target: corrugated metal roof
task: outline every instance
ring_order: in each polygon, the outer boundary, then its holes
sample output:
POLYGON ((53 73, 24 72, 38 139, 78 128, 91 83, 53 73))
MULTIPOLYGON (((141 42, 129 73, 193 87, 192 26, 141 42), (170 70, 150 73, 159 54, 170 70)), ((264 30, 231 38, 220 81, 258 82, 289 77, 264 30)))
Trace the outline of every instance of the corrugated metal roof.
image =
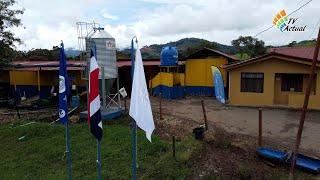
MULTIPOLYGON (((59 65, 59 61, 29 61, 25 60, 27 61, 14 61, 12 62, 15 67, 47 67, 58 67, 59 65)), ((67 66, 75 66, 73 67, 80 66, 86 66, 86 62, 84 61, 67 61, 67 66)))
MULTIPOLYGON (((276 54, 289 56, 298 58, 302 58, 312 60, 314 55, 315 47, 282 47, 278 48, 271 48, 269 49, 269 53, 273 53, 276 54)), ((320 55, 319 53, 317 60, 320 61, 320 55)))
POLYGON ((228 54, 225 53, 218 50, 213 49, 204 47, 200 50, 192 54, 185 58, 184 59, 184 60, 197 58, 199 57, 212 55, 217 55, 225 57, 228 59, 232 60, 233 61, 239 60, 238 58, 232 55, 228 54))
MULTIPOLYGON (((41 68, 41 70, 58 70, 59 66, 59 61, 14 61, 13 64, 16 69, 25 70, 35 71, 41 68)), ((67 61, 67 66, 68 70, 83 70, 86 66, 86 61, 67 61)), ((152 59, 148 60, 144 60, 143 62, 144 66, 159 66, 160 64, 160 60, 158 59, 152 59)), ((125 59, 123 60, 118 60, 117 63, 117 67, 119 68, 127 66, 131 66, 131 60, 129 59, 125 59)), ((184 64, 184 61, 179 61, 179 65, 184 64)))
MULTIPOLYGON (((311 62, 313 58, 315 47, 297 47, 299 48, 293 47, 283 47, 279 48, 273 48, 269 49, 267 54, 254 58, 246 60, 238 61, 235 63, 230 64, 222 66, 225 69, 231 69, 235 68, 260 61, 260 60, 269 59, 269 57, 275 57, 290 58, 305 61, 311 62)), ((317 60, 320 61, 320 53, 317 60)))
MULTIPOLYGON (((152 60, 144 60, 143 62, 144 66, 160 66, 160 62, 159 58, 158 60, 154 60, 154 59, 152 60)), ((117 65, 119 68, 122 67, 127 66, 131 66, 131 60, 120 60, 122 61, 117 61, 117 65)), ((184 64, 185 61, 178 61, 179 66, 180 65, 184 64)))

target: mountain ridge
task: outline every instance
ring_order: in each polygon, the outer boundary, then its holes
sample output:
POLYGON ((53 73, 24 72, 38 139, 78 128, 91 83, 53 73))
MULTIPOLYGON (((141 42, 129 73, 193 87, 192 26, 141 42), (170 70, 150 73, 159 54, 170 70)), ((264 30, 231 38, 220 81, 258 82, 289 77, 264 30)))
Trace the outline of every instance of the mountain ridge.
MULTIPOLYGON (((213 42, 204 39, 194 38, 184 38, 177 41, 172 41, 167 43, 161 44, 154 44, 142 47, 141 49, 142 57, 146 59, 156 59, 160 58, 160 53, 163 47, 168 46, 173 46, 177 48, 179 56, 179 58, 183 58, 188 56, 193 53, 205 47, 216 49, 225 53, 230 54, 234 54, 236 53, 236 49, 232 46, 228 45, 226 45, 212 41, 213 42)), ((118 58, 121 59, 129 58, 130 53, 130 49, 126 48, 121 51, 118 51, 118 58)))
MULTIPOLYGON (((145 59, 159 59, 160 57, 160 53, 163 47, 168 46, 176 46, 179 54, 179 58, 183 58, 203 48, 204 47, 206 47, 218 50, 231 55, 236 55, 237 51, 235 47, 228 45, 223 44, 213 41, 209 41, 204 39, 194 38, 184 38, 177 41, 172 41, 167 43, 161 44, 154 44, 147 46, 142 47, 141 49, 142 57, 145 59)), ((293 41, 290 43, 285 45, 277 46, 266 46, 266 48, 287 47, 310 47, 315 46, 317 40, 313 39, 311 40, 293 41)), ((118 59, 126 59, 130 58, 130 48, 126 48, 119 51, 117 51, 117 55, 118 59)))

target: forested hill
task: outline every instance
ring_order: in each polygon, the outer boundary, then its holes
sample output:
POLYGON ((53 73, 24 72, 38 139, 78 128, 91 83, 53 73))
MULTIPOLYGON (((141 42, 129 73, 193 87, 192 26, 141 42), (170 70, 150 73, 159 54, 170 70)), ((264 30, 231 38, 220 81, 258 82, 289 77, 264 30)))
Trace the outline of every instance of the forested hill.
MULTIPOLYGON (((195 38, 185 38, 180 40, 163 44, 154 44, 149 46, 145 46, 141 49, 143 58, 148 59, 159 58, 162 48, 166 46, 174 46, 178 48, 179 54, 179 58, 183 58, 199 50, 204 47, 208 47, 214 49, 230 54, 237 54, 236 49, 232 46, 222 44, 215 42, 211 42, 207 40, 195 38)), ((16 60, 20 60, 24 59, 45 61, 52 60, 58 60, 59 56, 59 51, 56 47, 50 50, 46 49, 33 49, 29 51, 25 52, 20 51, 16 52, 16 60)), ((315 46, 316 42, 315 40, 304 40, 299 42, 295 41, 285 45, 279 47, 306 47, 315 46)), ((64 50, 69 60, 70 59, 79 60, 80 51, 72 48, 68 48, 64 50)), ((130 58, 130 50, 129 48, 120 50, 117 51, 117 59, 126 59, 130 58)), ((266 46, 269 47, 274 47, 272 46, 266 46)))
MULTIPOLYGON (((236 53, 236 49, 232 46, 222 44, 215 42, 211 42, 207 40, 195 38, 185 38, 183 39, 163 44, 155 44, 147 46, 144 46, 141 50, 143 58, 147 59, 158 58, 159 58, 162 48, 166 46, 173 46, 177 47, 179 54, 179 58, 183 58, 199 50, 204 47, 206 47, 219 50, 220 51, 230 54, 234 54, 236 53)), ((121 58, 128 58, 130 53, 130 49, 125 49, 123 50, 118 52, 118 57, 121 58)))

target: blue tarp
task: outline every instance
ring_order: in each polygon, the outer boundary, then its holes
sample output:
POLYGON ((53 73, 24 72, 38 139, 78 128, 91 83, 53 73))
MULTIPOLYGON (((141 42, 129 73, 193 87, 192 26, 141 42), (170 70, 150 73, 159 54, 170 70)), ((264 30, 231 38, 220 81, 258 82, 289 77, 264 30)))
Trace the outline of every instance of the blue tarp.
POLYGON ((155 96, 159 95, 161 92, 163 97, 167 99, 179 99, 183 98, 187 95, 198 96, 211 96, 215 97, 215 89, 214 87, 210 87, 192 86, 176 86, 170 87, 162 85, 160 85, 152 89, 152 95, 155 96))
POLYGON ((215 96, 215 92, 214 87, 210 87, 194 86, 186 86, 185 89, 185 91, 187 95, 204 96, 215 96))
MULTIPOLYGON (((46 99, 50 97, 51 90, 51 86, 41 86, 40 88, 40 93, 37 86, 29 85, 17 85, 16 88, 16 92, 20 94, 19 95, 20 97, 25 96, 28 98, 39 95, 39 98, 42 99, 46 99)), ((13 94, 11 94, 12 98, 14 95, 14 87, 15 86, 11 86, 11 91, 13 94)))
POLYGON ((38 89, 37 86, 23 85, 17 85, 16 87, 16 91, 14 91, 14 86, 12 86, 12 92, 13 92, 12 96, 15 97, 14 92, 18 93, 20 97, 22 96, 26 96, 27 98, 39 95, 38 89))
POLYGON ((185 97, 185 91, 183 86, 176 86, 170 87, 162 85, 156 86, 158 87, 153 88, 153 94, 154 96, 158 96, 161 92, 163 98, 168 99, 180 99, 184 97, 185 97))

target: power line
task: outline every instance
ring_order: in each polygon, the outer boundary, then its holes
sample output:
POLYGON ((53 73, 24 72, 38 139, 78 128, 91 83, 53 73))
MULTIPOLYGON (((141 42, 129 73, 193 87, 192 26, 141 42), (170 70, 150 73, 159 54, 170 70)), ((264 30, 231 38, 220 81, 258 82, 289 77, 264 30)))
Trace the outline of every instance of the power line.
MULTIPOLYGON (((318 26, 320 22, 320 17, 318 21, 316 24, 316 25, 312 31, 308 39, 310 39, 313 35, 318 26)), ((307 57, 311 56, 312 51, 312 47, 309 51, 309 52, 307 56, 307 57)))
MULTIPOLYGON (((295 10, 293 11, 289 14, 287 15, 289 16, 293 14, 301 9, 308 4, 314 0, 309 0, 309 1, 305 3, 299 7, 295 10)), ((269 30, 275 26, 273 25, 260 32, 255 35, 254 37, 256 37, 261 34, 269 30)))
POLYGON ((275 26, 273 25, 264 30, 258 33, 254 36, 254 38, 263 33, 269 30, 275 26))
POLYGON ((314 0, 310 0, 304 4, 297 9, 292 12, 289 14, 287 15, 289 16, 298 11, 308 4, 312 1, 314 0))

